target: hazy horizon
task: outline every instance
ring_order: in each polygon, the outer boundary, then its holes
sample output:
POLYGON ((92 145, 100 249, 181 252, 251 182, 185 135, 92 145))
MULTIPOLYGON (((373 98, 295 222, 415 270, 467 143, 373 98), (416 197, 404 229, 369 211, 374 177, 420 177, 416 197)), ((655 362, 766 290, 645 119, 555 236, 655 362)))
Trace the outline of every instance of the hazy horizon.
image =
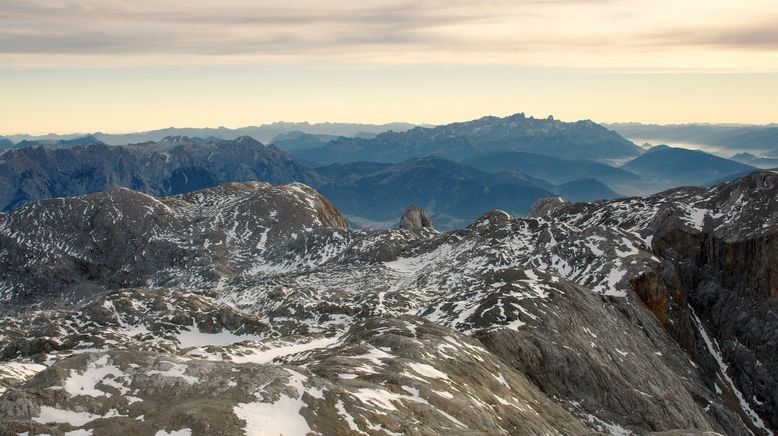
MULTIPOLYGON (((276 124, 307 124, 311 125, 326 124, 344 124, 381 126, 395 124, 406 124, 418 127, 435 127, 455 123, 473 121, 484 117, 493 116, 503 118, 523 112, 514 112, 506 114, 485 114, 478 117, 466 119, 456 119, 437 123, 415 122, 403 120, 396 120, 376 123, 356 121, 302 120, 277 120, 259 123, 233 126, 217 125, 209 125, 195 126, 189 125, 173 126, 161 126, 149 129, 112 131, 103 130, 83 131, 15 132, 0 132, 0 136, 6 137, 25 136, 37 137, 44 136, 66 136, 99 134, 116 135, 144 133, 170 129, 184 130, 189 129, 211 129, 216 130, 220 129, 235 130, 256 127, 268 126, 276 124)), ((748 127, 776 127, 778 123, 725 123, 697 122, 660 124, 656 123, 645 123, 638 121, 623 121, 609 122, 594 120, 588 118, 576 119, 561 119, 553 114, 542 115, 531 114, 524 112, 525 116, 540 119, 544 119, 550 116, 559 121, 570 122, 589 120, 607 127, 611 125, 625 125, 634 124, 664 126, 724 126, 735 127, 739 126, 748 127)), ((639 142, 644 138, 630 139, 639 142)))

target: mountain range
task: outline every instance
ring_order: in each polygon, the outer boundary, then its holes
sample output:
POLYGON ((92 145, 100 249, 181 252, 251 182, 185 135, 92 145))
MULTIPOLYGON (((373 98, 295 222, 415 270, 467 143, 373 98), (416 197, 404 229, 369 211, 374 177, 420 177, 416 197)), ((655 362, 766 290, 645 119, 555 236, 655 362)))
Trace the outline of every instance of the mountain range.
POLYGON ((278 186, 255 182, 228 184, 174 196, 155 197, 121 187, 80 197, 37 201, 0 216, 0 432, 10 433, 267 434, 589 434, 768 435, 778 429, 778 324, 775 268, 778 237, 778 175, 765 170, 713 188, 681 188, 647 197, 572 204, 556 198, 540 200, 524 218, 499 211, 487 212, 462 229, 441 233, 423 223, 419 209, 409 209, 403 230, 354 230, 333 204, 310 187, 297 183, 278 186))
POLYGON ((750 153, 744 152, 733 155, 731 159, 736 161, 756 167, 764 169, 774 168, 778 167, 778 158, 769 158, 752 154, 750 153))
POLYGON ((246 136, 233 140, 209 140, 197 141, 181 137, 169 137, 161 141, 127 146, 110 146, 99 142, 65 147, 36 146, 8 150, 0 155, 0 205, 4 211, 32 201, 45 198, 74 196, 101 191, 111 187, 123 187, 160 195, 172 195, 212 186, 229 181, 260 180, 272 183, 287 183, 295 181, 316 184, 317 175, 292 159, 286 152, 272 146, 266 146, 246 136))
MULTIPOLYGON (((609 138, 614 135, 601 128, 589 127, 589 122, 561 123, 552 119, 538 120, 518 115, 501 119, 490 117, 466 123, 458 123, 433 129, 415 128, 406 133, 417 140, 418 153, 430 153, 446 144, 466 144, 473 157, 456 161, 438 157, 420 157, 392 163, 347 161, 325 166, 296 157, 348 141, 384 141, 402 134, 391 132, 372 137, 351 138, 290 132, 275 137, 275 143, 268 146, 246 136, 232 140, 179 137, 167 137, 160 141, 118 146, 106 145, 93 136, 59 140, 52 144, 26 146, 7 150, 0 155, 0 208, 8 210, 38 199, 77 196, 116 187, 124 187, 155 195, 176 195, 229 182, 258 181, 273 183, 303 182, 318 189, 334 201, 354 224, 371 227, 391 225, 408 204, 413 203, 425 208, 441 229, 448 230, 469 223, 485 210, 500 209, 519 215, 525 214, 533 203, 542 197, 561 196, 573 201, 590 201, 615 198, 624 195, 644 195, 683 185, 707 185, 720 180, 730 180, 754 169, 750 166, 701 152, 659 146, 647 151, 630 145, 643 153, 618 167, 586 159, 568 160, 541 154, 516 151, 488 151, 503 139, 508 147, 518 135, 534 135, 533 141, 550 141, 547 150, 558 150, 560 138, 580 129, 585 133, 576 137, 579 142, 596 142, 600 134, 609 138)), ((446 154, 458 155, 452 145, 446 154)), ((624 150, 622 138, 616 148, 624 150)))
POLYGON ((564 159, 589 159, 605 161, 635 157, 641 153, 641 149, 618 134, 588 120, 566 123, 552 118, 538 119, 520 113, 502 118, 490 116, 471 121, 429 128, 425 127, 416 127, 404 132, 384 132, 373 138, 340 138, 329 142, 317 148, 306 148, 291 152, 294 156, 304 161, 326 164, 360 161, 369 161, 395 163, 418 157, 436 156, 456 160, 461 160, 502 151, 517 151, 549 155, 564 159))
MULTIPOLYGON (((340 136, 313 134, 297 131, 294 131, 275 136, 271 141, 272 144, 284 150, 291 152, 306 149, 318 148, 329 142, 339 138, 340 136)), ((375 135, 364 136, 362 137, 374 137, 375 135)))
MULTIPOLYGON (((661 145, 648 150, 659 154, 649 153, 614 132, 589 121, 567 123, 552 119, 536 119, 520 113, 503 118, 485 117, 477 120, 429 128, 417 127, 404 132, 386 132, 371 138, 325 138, 303 134, 280 139, 277 145, 287 150, 303 164, 313 167, 326 163, 346 164, 361 161, 397 163, 416 158, 433 156, 446 158, 489 172, 511 171, 537 178, 559 185, 587 179, 593 179, 607 186, 609 191, 629 195, 644 195, 679 186, 704 186, 715 180, 756 169, 756 167, 705 152, 661 145)), ((593 200, 598 196, 586 192, 581 199, 593 200)), ((608 194, 600 198, 613 198, 608 194)))
POLYGON ((370 136, 390 130, 397 131, 405 131, 417 125, 399 122, 383 124, 338 123, 278 122, 274 123, 233 129, 224 127, 212 128, 168 128, 142 132, 113 134, 98 132, 90 134, 72 134, 60 135, 56 134, 40 135, 21 134, 17 135, 7 135, 6 139, 14 144, 4 143, 0 140, 0 146, 5 147, 34 144, 54 144, 86 136, 90 136, 102 142, 113 145, 120 145, 146 142, 159 141, 166 137, 182 136, 231 140, 244 136, 250 136, 262 142, 269 142, 275 137, 293 132, 304 132, 313 134, 335 136, 370 136))
POLYGON ((596 179, 620 192, 629 193, 640 191, 642 182, 641 177, 622 168, 588 160, 566 160, 547 155, 510 151, 483 155, 462 161, 465 164, 488 172, 502 172, 506 171, 522 173, 557 184, 570 183, 580 179, 596 179))
POLYGON ((484 210, 500 209, 523 216, 538 199, 559 195, 574 201, 585 201, 619 197, 620 195, 594 179, 576 180, 558 187, 543 180, 512 172, 488 173, 443 158, 419 158, 396 164, 384 164, 368 162, 336 164, 314 170, 327 182, 317 187, 319 191, 332 201, 355 223, 375 223, 384 227, 394 224, 406 206, 411 203, 422 206, 441 229, 451 229, 465 225, 481 215, 484 210))
POLYGON ((698 150, 671 147, 662 145, 654 147, 638 157, 624 164, 621 168, 640 175, 649 186, 665 189, 677 186, 700 186, 733 174, 740 174, 756 170, 756 167, 720 157, 698 150))
POLYGON ((619 124, 606 124, 607 127, 629 138, 674 143, 696 144, 729 151, 733 153, 747 151, 778 157, 778 125, 697 124, 663 125, 632 123, 623 123, 619 124))
POLYGON ((472 220, 485 210, 500 208, 523 215, 535 201, 543 197, 561 195, 575 201, 615 198, 620 195, 596 180, 579 180, 557 186, 548 182, 517 173, 504 172, 492 174, 440 158, 415 159, 399 164, 355 163, 308 169, 274 145, 266 146, 248 137, 231 140, 204 140, 179 137, 170 137, 158 142, 121 146, 110 146, 100 143, 62 147, 34 146, 10 150, 0 155, 0 204, 5 211, 39 199, 76 196, 105 190, 112 187, 124 187, 155 195, 176 195, 229 182, 262 181, 276 184, 299 181, 321 189, 357 224, 386 226, 393 222, 409 203, 417 203, 428 209, 442 228, 449 229, 472 220))

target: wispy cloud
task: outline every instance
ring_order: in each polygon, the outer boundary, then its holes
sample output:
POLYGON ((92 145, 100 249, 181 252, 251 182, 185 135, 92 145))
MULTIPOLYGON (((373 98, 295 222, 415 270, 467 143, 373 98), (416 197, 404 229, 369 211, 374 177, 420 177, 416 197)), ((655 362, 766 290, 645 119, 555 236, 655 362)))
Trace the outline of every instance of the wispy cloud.
POLYGON ((682 68, 778 69, 778 8, 774 0, 711 1, 559 0, 478 1, 442 0, 315 1, 311 0, 267 1, 235 0, 182 1, 54 0, 4 0, 0 12, 0 62, 7 67, 47 67, 222 63, 393 64, 495 64, 601 68, 682 68))

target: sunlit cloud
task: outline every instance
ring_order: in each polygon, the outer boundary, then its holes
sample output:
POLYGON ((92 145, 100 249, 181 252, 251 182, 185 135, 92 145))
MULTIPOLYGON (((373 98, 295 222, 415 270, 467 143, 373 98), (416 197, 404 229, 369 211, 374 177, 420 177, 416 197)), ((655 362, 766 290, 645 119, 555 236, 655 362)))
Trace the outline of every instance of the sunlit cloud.
POLYGON ((169 126, 241 126, 281 120, 439 123, 520 112, 569 120, 588 118, 598 121, 778 123, 778 3, 774 0, 566 0, 370 0, 287 0, 282 2, 261 0, 0 0, 0 133, 146 130, 169 126))
POLYGON ((60 68, 89 66, 235 64, 312 64, 391 65, 413 64, 514 65, 617 69, 778 70, 778 6, 773 0, 720 1, 658 1, 612 0, 544 1, 540 0, 467 2, 434 0, 326 1, 295 0, 283 2, 238 0, 224 1, 114 1, 10 1, 4 1, 0 14, 0 61, 5 67, 60 68))

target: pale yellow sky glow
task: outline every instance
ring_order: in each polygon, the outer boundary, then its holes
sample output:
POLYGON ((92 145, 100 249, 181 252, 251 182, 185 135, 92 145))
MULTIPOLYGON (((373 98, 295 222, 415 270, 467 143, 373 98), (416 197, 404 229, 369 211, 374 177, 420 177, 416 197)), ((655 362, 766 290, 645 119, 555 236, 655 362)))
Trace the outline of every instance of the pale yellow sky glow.
POLYGON ((773 0, 717 1, 552 0, 486 1, 285 1, 127 1, 109 0, 61 1, 0 0, 0 134, 145 130, 170 126, 241 126, 283 120, 378 122, 399 121, 439 123, 493 114, 502 115, 522 111, 539 116, 551 114, 564 119, 590 118, 598 121, 778 123, 778 3, 773 0))

